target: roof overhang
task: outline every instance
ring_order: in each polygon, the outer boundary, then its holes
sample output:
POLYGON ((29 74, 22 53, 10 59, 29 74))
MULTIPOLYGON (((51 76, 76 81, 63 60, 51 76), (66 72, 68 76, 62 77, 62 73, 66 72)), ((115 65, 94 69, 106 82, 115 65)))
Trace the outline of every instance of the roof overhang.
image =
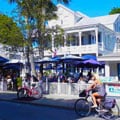
POLYGON ((120 53, 119 52, 117 53, 113 53, 108 55, 100 56, 96 59, 99 61, 120 61, 120 53))

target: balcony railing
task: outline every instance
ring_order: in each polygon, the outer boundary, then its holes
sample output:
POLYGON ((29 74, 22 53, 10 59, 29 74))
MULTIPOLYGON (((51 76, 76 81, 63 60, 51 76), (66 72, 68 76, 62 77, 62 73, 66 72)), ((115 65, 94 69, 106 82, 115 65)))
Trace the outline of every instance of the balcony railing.
MULTIPOLYGON (((93 45, 89 45, 75 46, 69 46, 61 47, 57 49, 57 55, 61 55, 74 54, 82 54, 80 53, 85 54, 90 53, 94 53, 98 51, 97 45, 95 44, 91 44, 93 45)), ((45 51, 45 56, 48 56, 52 54, 52 53, 49 52, 51 51, 45 51)))

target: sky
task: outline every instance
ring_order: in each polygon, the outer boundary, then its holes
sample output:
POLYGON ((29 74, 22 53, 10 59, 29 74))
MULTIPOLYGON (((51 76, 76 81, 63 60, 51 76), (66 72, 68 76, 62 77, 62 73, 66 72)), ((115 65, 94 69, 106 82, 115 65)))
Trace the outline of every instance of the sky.
POLYGON ((3 13, 8 15, 11 16, 11 12, 13 9, 14 7, 15 9, 15 5, 11 4, 8 4, 8 0, 0 0, 0 13, 3 13))
MULTIPOLYGON (((112 8, 116 7, 120 7, 120 0, 71 0, 71 1, 67 7, 74 11, 78 11, 81 12, 86 15, 90 17, 102 16, 107 15, 108 15, 112 8)), ((8 0, 0 0, 0 12, 7 14, 10 16, 12 15, 11 12, 13 9, 14 7, 15 9, 15 5, 8 4, 8 2, 7 2, 8 0)))

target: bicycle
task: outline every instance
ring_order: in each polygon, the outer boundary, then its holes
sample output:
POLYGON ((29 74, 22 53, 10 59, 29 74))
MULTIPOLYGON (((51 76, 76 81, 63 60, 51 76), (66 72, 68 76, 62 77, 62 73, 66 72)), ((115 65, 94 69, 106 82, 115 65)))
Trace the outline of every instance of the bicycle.
POLYGON ((118 118, 120 113, 119 112, 119 107, 115 99, 114 98, 112 99, 106 97, 106 94, 105 96, 101 98, 101 102, 96 104, 98 104, 98 106, 99 107, 95 108, 90 107, 93 105, 92 96, 91 98, 92 91, 87 92, 84 90, 82 91, 81 91, 79 95, 81 97, 75 101, 74 105, 74 109, 77 115, 82 116, 80 117, 85 117, 89 115, 91 115, 89 114, 93 111, 91 110, 95 110, 97 113, 96 115, 99 117, 101 117, 107 120, 113 119, 112 120, 114 119, 112 118, 118 118), (110 105, 111 103, 111 107, 110 105))
POLYGON ((25 98, 32 97, 36 99, 40 99, 41 98, 43 94, 43 90, 41 85, 39 83, 35 84, 37 83, 33 84, 29 87, 28 86, 24 86, 17 91, 17 97, 18 99, 25 98))

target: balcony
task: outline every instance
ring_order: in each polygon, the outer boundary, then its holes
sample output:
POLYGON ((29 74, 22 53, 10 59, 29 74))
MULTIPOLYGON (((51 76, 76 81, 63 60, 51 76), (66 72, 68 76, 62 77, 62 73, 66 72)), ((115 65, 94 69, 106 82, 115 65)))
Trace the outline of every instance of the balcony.
MULTIPOLYGON (((98 49, 96 44, 91 44, 93 45, 89 45, 75 46, 68 46, 70 47, 67 46, 58 48, 57 51, 57 55, 61 55, 74 54, 79 54, 77 55, 90 53, 95 53, 99 50, 98 49)), ((45 53, 45 56, 51 56, 52 53, 49 51, 45 51, 44 55, 45 53)))

